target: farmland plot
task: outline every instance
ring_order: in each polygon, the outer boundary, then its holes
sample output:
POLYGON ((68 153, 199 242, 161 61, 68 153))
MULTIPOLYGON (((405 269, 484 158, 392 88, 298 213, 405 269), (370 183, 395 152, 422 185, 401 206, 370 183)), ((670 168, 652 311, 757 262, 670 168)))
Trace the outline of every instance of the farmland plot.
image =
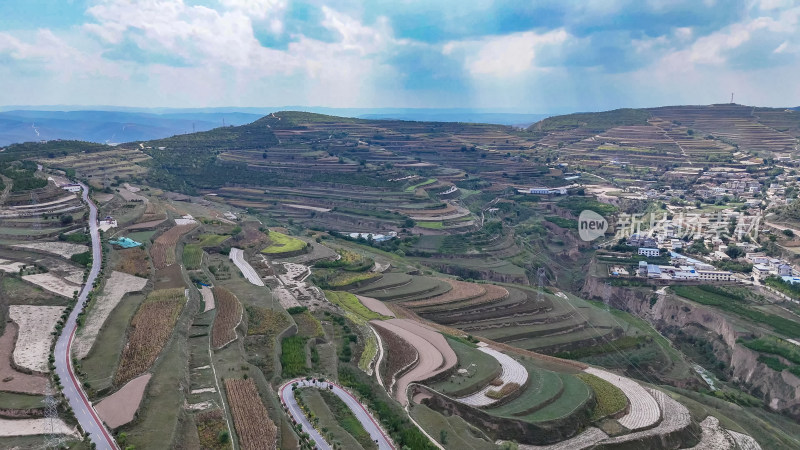
POLYGON ((428 379, 453 367, 457 362, 456 355, 443 336, 434 330, 407 319, 392 319, 384 321, 376 320, 369 322, 374 326, 386 329, 398 335, 415 349, 419 356, 417 364, 410 370, 397 379, 395 397, 403 406, 409 403, 406 394, 406 389, 410 383, 428 379))
POLYGON ((120 272, 112 272, 104 287, 102 294, 96 298, 88 312, 84 325, 80 328, 75 340, 74 353, 77 358, 82 359, 89 353, 100 330, 113 310, 127 293, 141 291, 149 280, 120 272))
POLYGON ((19 273, 20 269, 26 264, 19 262, 15 262, 3 259, 0 259, 0 271, 8 273, 19 273))
POLYGON ((451 285, 452 289, 444 294, 434 297, 422 300, 404 302, 404 306, 413 308, 421 306, 433 306, 468 300, 482 296, 486 293, 486 288, 478 284, 447 279, 441 279, 445 282, 451 285))
POLYGON ((80 285, 74 284, 67 281, 65 279, 48 272, 49 273, 42 273, 29 275, 25 275, 21 278, 23 279, 53 293, 69 298, 73 297, 74 293, 80 290, 80 285))
POLYGON ((33 419, 20 419, 10 420, 0 418, 0 437, 23 436, 45 435, 50 433, 60 435, 68 435, 78 437, 77 429, 68 425, 62 419, 56 419, 52 424, 52 430, 50 420, 45 418, 33 419))
POLYGON ((152 375, 150 374, 144 374, 130 381, 119 390, 105 398, 94 406, 101 418, 109 427, 113 429, 128 423, 133 420, 143 397, 147 385, 152 375))
POLYGON ((147 252, 142 248, 135 248, 119 250, 116 252, 121 258, 116 267, 116 270, 141 277, 146 277, 149 273, 149 266, 147 252))
POLYGON ((15 323, 11 322, 6 324, 4 335, 0 336, 0 381, 0 390, 11 392, 15 392, 31 394, 44 394, 49 382, 48 377, 37 375, 32 375, 20 372, 11 366, 12 355, 14 350, 14 343, 17 333, 18 327, 15 323))
POLYGON ((35 242, 31 243, 17 244, 12 247, 33 249, 57 255, 68 259, 73 255, 83 253, 89 251, 89 247, 85 245, 71 243, 69 242, 35 242))
POLYGON ((132 320, 127 342, 123 350, 120 363, 114 380, 116 385, 124 384, 139 375, 147 371, 155 361, 171 335, 173 327, 186 301, 183 288, 152 291, 147 297, 132 320))
POLYGON ((241 449, 246 450, 276 449, 277 428, 270 418, 260 398, 254 382, 250 379, 246 380, 234 379, 225 379, 225 386, 226 391, 241 449))
POLYGON ((212 329, 212 346, 217 349, 222 347, 235 340, 237 336, 235 329, 242 320, 243 310, 242 305, 233 293, 221 287, 214 287, 213 292, 216 304, 217 312, 212 329))
POLYGON ((19 326, 19 333, 13 355, 15 364, 33 371, 45 373, 49 371, 47 362, 50 351, 50 346, 54 337, 51 333, 55 331, 56 324, 65 308, 57 306, 45 306, 11 305, 9 309, 9 318, 19 326))
POLYGON ((382 327, 376 326, 374 328, 382 340, 384 347, 384 357, 381 366, 378 370, 384 384, 389 392, 391 393, 396 377, 415 365, 419 357, 415 348, 397 334, 382 327))
POLYGON ((158 237, 154 242, 150 250, 154 266, 159 270, 176 263, 176 245, 179 239, 195 227, 194 223, 187 225, 176 225, 158 237))
POLYGON ((206 286, 201 286, 200 291, 204 304, 204 308, 203 312, 207 312, 214 309, 215 305, 213 292, 210 288, 206 286))

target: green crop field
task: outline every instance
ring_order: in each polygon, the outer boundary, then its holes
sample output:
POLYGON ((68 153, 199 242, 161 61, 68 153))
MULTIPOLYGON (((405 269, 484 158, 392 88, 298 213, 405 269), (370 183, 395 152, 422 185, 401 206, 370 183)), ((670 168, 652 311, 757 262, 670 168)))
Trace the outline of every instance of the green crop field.
POLYGON ((214 247, 218 246, 231 237, 228 235, 204 234, 197 236, 199 242, 196 244, 203 248, 210 247, 214 247))
POLYGON ((454 339, 447 337, 448 342, 457 355, 458 363, 457 368, 466 370, 466 374, 455 373, 444 380, 431 384, 432 388, 446 395, 453 397, 459 397, 471 394, 481 389, 502 373, 502 369, 498 361, 493 357, 472 347, 454 339))
POLYGON ((516 417, 516 415, 545 404, 559 396, 563 388, 564 383, 562 378, 557 373, 537 367, 531 359, 522 359, 521 362, 528 372, 529 376, 529 381, 527 386, 524 390, 518 397, 506 404, 496 407, 487 409, 487 412, 493 415, 508 417, 516 417))
POLYGON ((306 243, 299 239, 274 231, 270 231, 269 238, 272 244, 260 251, 263 253, 272 255, 286 253, 300 251, 306 247, 306 243))
POLYGON ((405 192, 409 192, 410 193, 414 192, 417 188, 425 186, 434 183, 438 180, 434 179, 427 179, 426 181, 410 186, 405 189, 405 192))
POLYGON ((306 364, 306 351, 305 346, 307 338, 300 336, 292 336, 284 339, 281 343, 281 347, 282 351, 280 359, 283 371, 283 378, 291 378, 306 374, 309 368, 306 364))
POLYGON ((202 262, 203 251, 201 246, 193 244, 188 244, 184 246, 183 251, 182 257, 183 263, 187 270, 193 270, 201 268, 202 262))
POLYGON ((325 295, 328 300, 344 309, 349 313, 348 315, 356 324, 365 324, 368 320, 378 319, 383 320, 388 318, 369 309, 362 304, 355 295, 346 292, 338 291, 324 291, 325 295))
POLYGON ((437 222, 418 222, 417 225, 418 226, 422 228, 431 229, 441 229, 444 227, 443 222, 439 221, 435 221, 437 222))
POLYGON ((562 393, 555 402, 538 411, 526 416, 522 417, 525 420, 529 420, 533 422, 544 422, 568 416, 578 411, 590 398, 591 392, 588 386, 581 380, 573 375, 562 374, 561 377, 564 385, 564 389, 562 393))
POLYGON ((592 414, 592 420, 596 420, 618 412, 624 409, 627 405, 628 401, 626 396, 620 389, 608 382, 596 376, 586 373, 575 375, 588 385, 594 392, 597 400, 597 404, 592 414))

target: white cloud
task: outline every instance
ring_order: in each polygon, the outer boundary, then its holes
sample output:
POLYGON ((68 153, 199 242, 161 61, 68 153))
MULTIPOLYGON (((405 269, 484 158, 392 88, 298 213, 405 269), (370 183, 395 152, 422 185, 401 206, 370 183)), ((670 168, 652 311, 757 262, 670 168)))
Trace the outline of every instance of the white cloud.
POLYGON ((543 47, 559 45, 565 42, 570 36, 563 28, 544 33, 530 32, 515 33, 503 36, 493 37, 478 41, 449 42, 442 49, 443 55, 450 55, 458 52, 463 54, 464 62, 466 68, 472 76, 486 76, 500 78, 515 77, 535 68, 536 53, 543 47))
POLYGON ((674 51, 664 56, 661 65, 672 70, 694 64, 704 64, 720 66, 727 62, 725 53, 738 48, 750 41, 757 34, 766 32, 794 36, 798 36, 798 23, 800 19, 800 7, 781 11, 776 17, 760 16, 730 25, 721 30, 695 40, 688 48, 674 51))
POLYGON ((284 14, 288 4, 287 0, 220 0, 223 5, 229 9, 242 12, 247 15, 256 19, 264 19, 284 14))

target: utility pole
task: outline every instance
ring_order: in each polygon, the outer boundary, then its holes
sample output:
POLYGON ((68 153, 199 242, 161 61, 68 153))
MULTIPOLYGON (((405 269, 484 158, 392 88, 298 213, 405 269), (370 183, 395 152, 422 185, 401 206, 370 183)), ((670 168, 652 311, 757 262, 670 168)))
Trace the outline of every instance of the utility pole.
POLYGON ((544 267, 537 268, 538 289, 537 290, 537 303, 542 302, 543 298, 544 282, 546 278, 546 271, 544 267))

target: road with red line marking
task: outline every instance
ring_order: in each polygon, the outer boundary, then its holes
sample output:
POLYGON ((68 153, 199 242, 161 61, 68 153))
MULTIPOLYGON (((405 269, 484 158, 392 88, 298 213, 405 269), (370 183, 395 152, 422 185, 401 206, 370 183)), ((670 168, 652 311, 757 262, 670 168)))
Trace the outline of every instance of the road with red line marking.
POLYGON ((90 208, 89 221, 90 232, 92 243, 92 266, 88 277, 75 306, 64 326, 62 333, 57 340, 54 353, 55 359, 55 372, 59 377, 63 386, 63 392, 69 403, 81 427, 98 449, 119 449, 113 437, 100 418, 87 397, 74 371, 70 357, 72 344, 77 328, 77 316, 82 310, 95 281, 100 271, 102 259, 102 251, 97 222, 97 209, 88 197, 88 187, 81 183, 83 199, 90 208))

